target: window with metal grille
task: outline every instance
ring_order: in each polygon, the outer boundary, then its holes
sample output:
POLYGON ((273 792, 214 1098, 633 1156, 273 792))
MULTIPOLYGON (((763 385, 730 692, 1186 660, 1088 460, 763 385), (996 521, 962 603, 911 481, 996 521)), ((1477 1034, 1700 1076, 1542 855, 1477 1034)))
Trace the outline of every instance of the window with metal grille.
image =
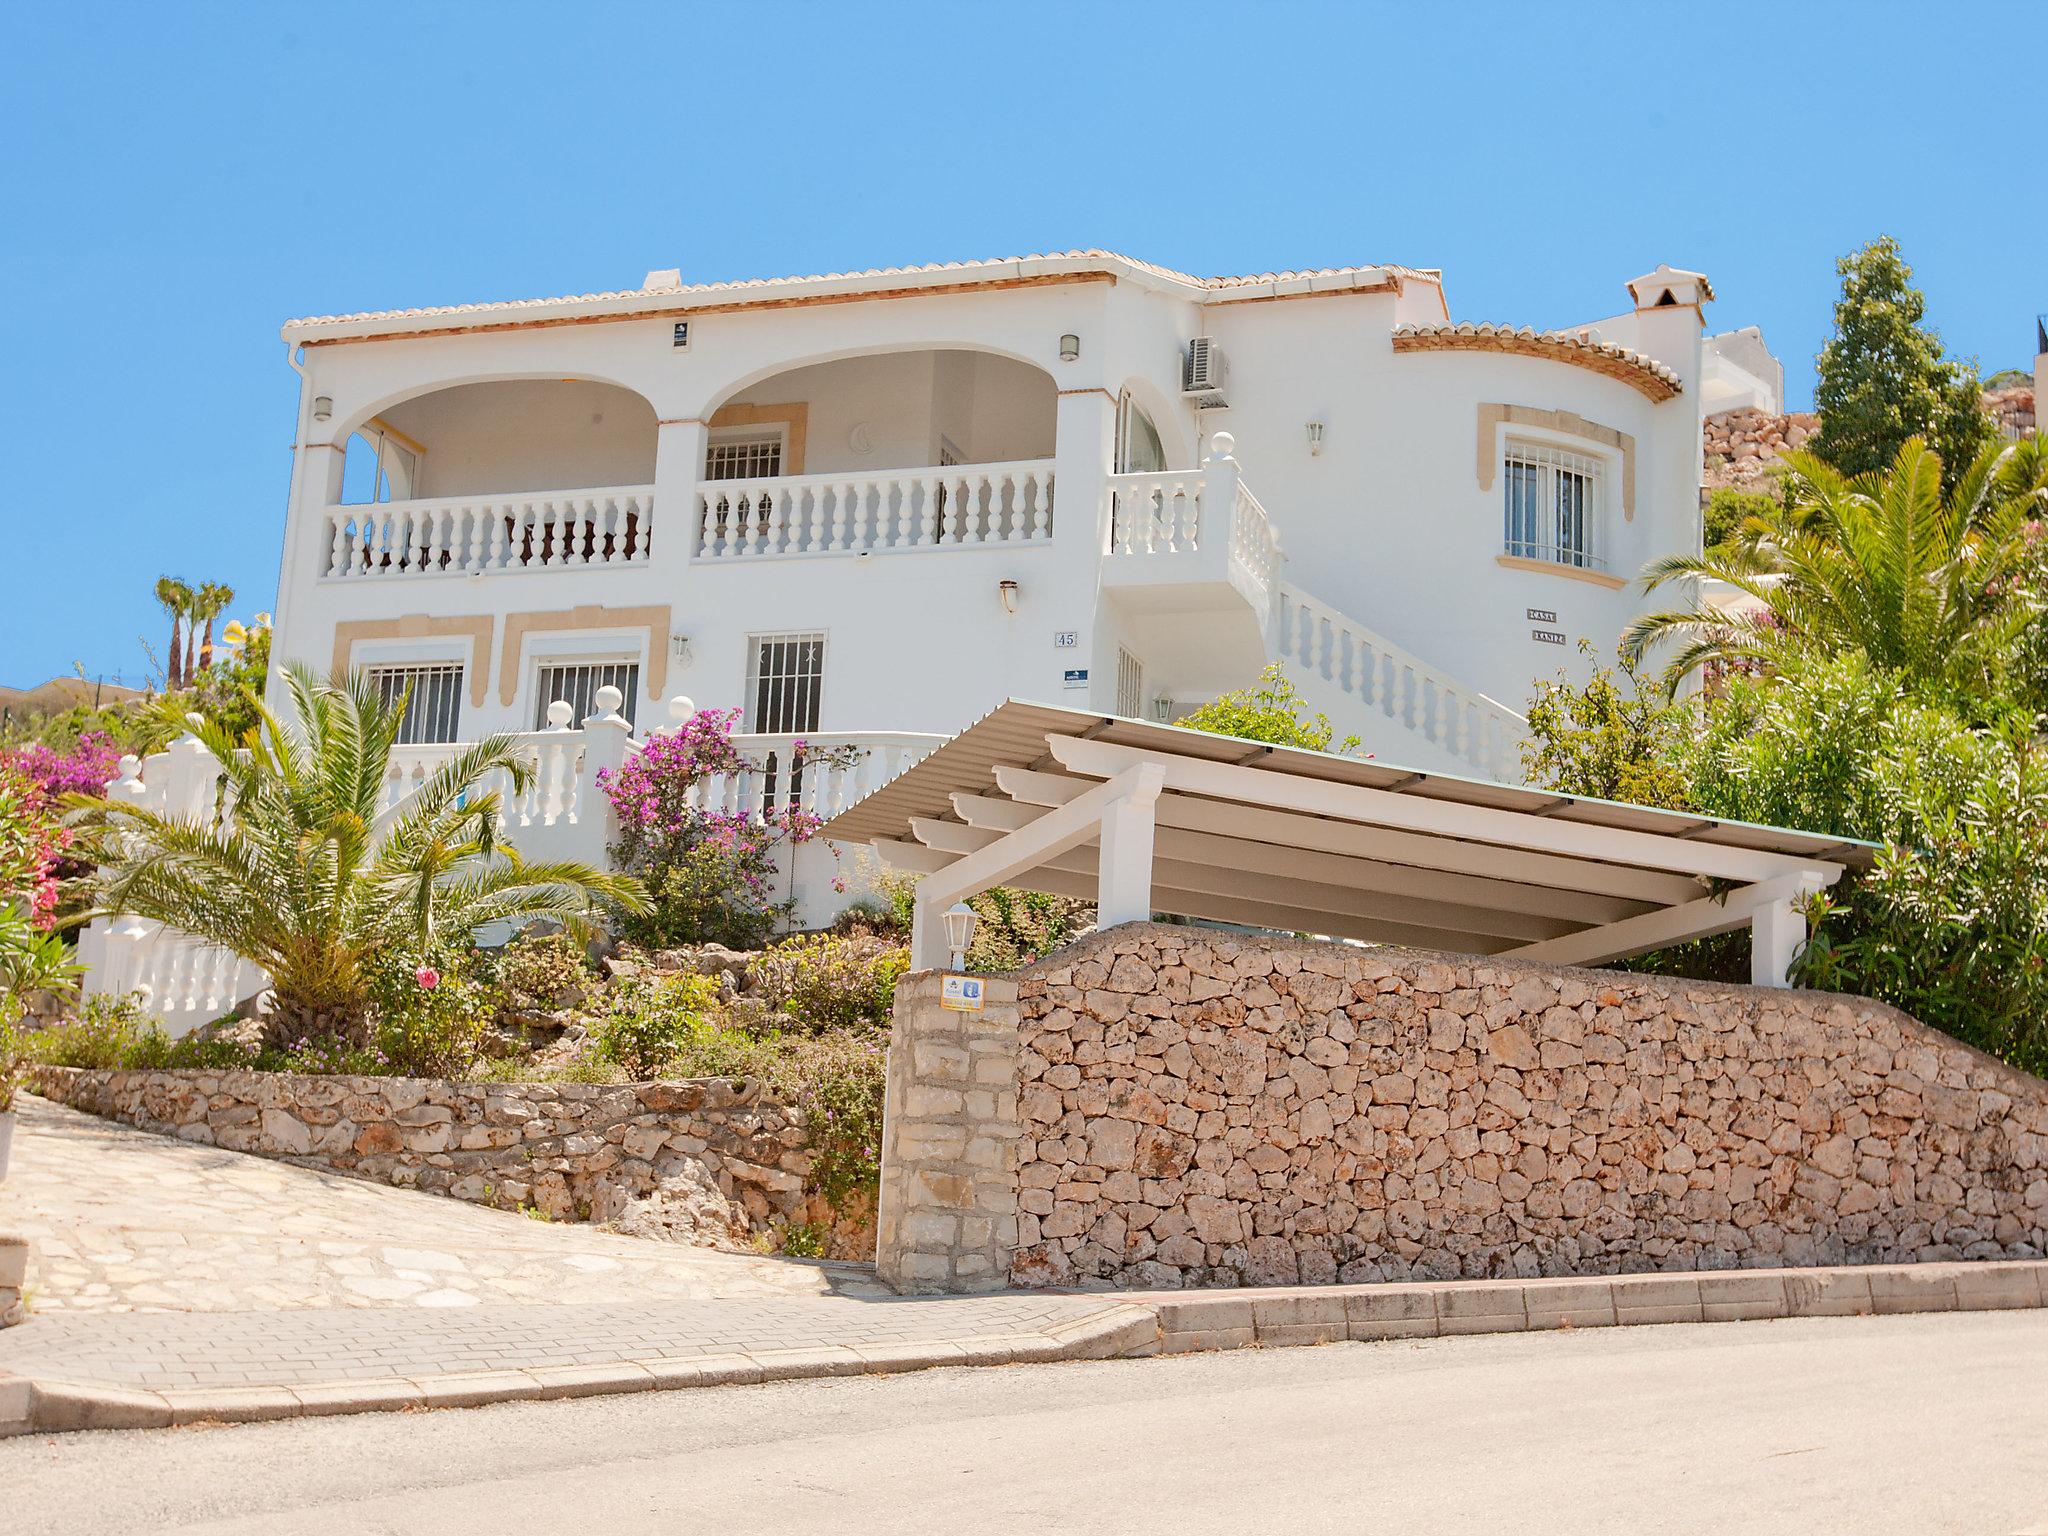
POLYGON ((543 664, 538 671, 533 730, 548 728, 548 707, 558 699, 572 706, 570 721, 572 728, 598 712, 595 695, 604 686, 618 687, 622 695, 620 712, 630 725, 635 722, 640 668, 638 662, 611 661, 543 664))
POLYGON ((397 740, 402 745, 457 742, 464 670, 462 663, 431 664, 379 666, 367 669, 369 678, 385 707, 395 707, 402 698, 407 701, 397 740))
POLYGON ((1595 551, 1595 531, 1598 515, 1601 465, 1599 459, 1543 444, 1512 442, 1507 447, 1503 473, 1504 494, 1505 550, 1508 555, 1592 569, 1602 564, 1595 551))
POLYGON ((750 638, 746 721, 748 731, 767 734, 792 734, 816 731, 819 721, 825 636, 821 633, 785 633, 750 638))
POLYGON ((1119 646, 1116 677, 1116 713, 1125 717, 1142 718, 1144 707, 1143 667, 1141 661, 1126 650, 1119 646))
POLYGON ((784 439, 780 432, 714 437, 710 442, 707 452, 705 479, 714 481, 774 478, 782 474, 784 439))

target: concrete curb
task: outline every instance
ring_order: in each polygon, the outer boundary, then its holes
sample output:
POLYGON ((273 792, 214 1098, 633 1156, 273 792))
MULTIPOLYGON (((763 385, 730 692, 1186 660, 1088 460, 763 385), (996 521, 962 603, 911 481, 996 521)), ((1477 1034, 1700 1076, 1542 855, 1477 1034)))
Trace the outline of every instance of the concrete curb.
POLYGON ((487 1404, 825 1377, 896 1373, 943 1367, 1102 1359, 1150 1351, 1160 1335, 1157 1314, 1148 1307, 1112 1303, 1093 1315, 1041 1332, 895 1346, 825 1346, 586 1366, 565 1366, 303 1385, 153 1391, 0 1373, 0 1437, 85 1430, 157 1429, 199 1423, 236 1423, 339 1414, 483 1406, 487 1404))
POLYGON ((1238 1291, 1127 1293, 1120 1298, 1153 1309, 1160 1323, 1159 1353, 1522 1331, 1803 1317, 2038 1308, 2048 1305, 2048 1261, 2023 1260, 1822 1268, 1637 1274, 1608 1277, 1280 1288, 1238 1291))
POLYGON ((827 1346, 646 1361, 301 1385, 159 1392, 0 1374, 0 1437, 39 1432, 160 1428, 204 1422, 246 1422, 347 1413, 469 1407, 494 1403, 975 1366, 1136 1357, 1205 1351, 1489 1333, 1804 1317, 2048 1308, 2048 1260, 1622 1275, 1611 1277, 1442 1282, 1103 1295, 1106 1310, 1043 1332, 892 1346, 827 1346))

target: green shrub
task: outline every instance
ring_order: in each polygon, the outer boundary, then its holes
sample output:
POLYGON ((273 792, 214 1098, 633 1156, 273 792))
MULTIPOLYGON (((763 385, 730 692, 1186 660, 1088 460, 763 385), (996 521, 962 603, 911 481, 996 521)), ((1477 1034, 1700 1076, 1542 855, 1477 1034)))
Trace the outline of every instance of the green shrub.
POLYGON ((1182 727, 1232 737, 1320 751, 1353 752, 1361 745, 1358 736, 1349 736, 1333 743, 1334 729, 1326 714, 1309 712, 1279 662, 1264 668, 1257 683, 1249 688, 1227 692, 1175 722, 1182 727))
POLYGON ((811 1185, 839 1215, 852 1215, 873 1202, 878 1192, 887 1049, 886 1037, 880 1033, 847 1032, 778 1042, 764 1065, 769 1088, 785 1103, 803 1112, 811 1158, 811 1185))
POLYGON ((713 942, 738 950, 755 950, 765 943, 790 910, 789 903, 771 900, 762 869, 767 854, 757 852, 752 842, 730 845, 720 841, 702 841, 670 860, 643 869, 642 876, 652 905, 645 914, 623 914, 620 933, 630 941, 652 950, 713 942))
POLYGON ((635 977, 611 988, 608 1008, 595 1027, 595 1058, 620 1068, 630 1077, 751 1075, 750 1038, 741 1032, 720 1029, 714 1019, 720 996, 716 978, 693 973, 635 977), (695 1070, 698 1063, 711 1063, 706 1070, 695 1070))
POLYGON ((811 1031, 885 1024, 890 1015, 896 981, 909 968, 909 949, 897 941, 864 932, 844 935, 822 934, 791 939, 762 954, 753 968, 763 994, 773 1007, 786 1012, 811 1031))
MULTIPOLYGON (((1527 711, 1528 733, 1521 753, 1528 782, 1564 793, 1659 807, 1682 807, 1689 791, 1676 757, 1686 737, 1688 718, 1685 706, 1669 703, 1659 688, 1645 683, 1635 662, 1624 654, 1618 668, 1596 667, 1585 685, 1574 684, 1564 672, 1552 680, 1538 682, 1527 711)), ((1591 655, 1591 643, 1580 641, 1581 653, 1591 655)))
MULTIPOLYGON (((370 1064, 347 1069, 375 1074, 438 1078, 462 1076, 479 1058, 482 1039, 497 1014, 502 994, 485 976, 487 970, 471 953, 437 946, 426 961, 390 951, 371 966, 368 991, 374 1020, 368 1051, 343 1051, 347 1059, 370 1064)), ((332 1057, 336 1050, 332 1042, 312 1042, 304 1048, 332 1057)))
POLYGON ((587 987, 593 978, 584 943, 571 934, 563 931, 555 934, 519 937, 498 950, 482 957, 486 971, 510 1007, 530 1010, 549 1010, 558 1006, 556 999, 566 991, 587 987))
POLYGON ((27 1059, 46 1065, 93 1070, 112 1070, 138 1066, 159 1066, 172 1045, 159 1024, 144 1014, 136 997, 99 994, 85 998, 75 1016, 24 1034, 23 1053, 27 1059))
POLYGON ((1781 496, 1770 492, 1722 487, 1712 491, 1703 510, 1703 548, 1712 549, 1731 542, 1750 518, 1767 519, 1783 511, 1781 496))

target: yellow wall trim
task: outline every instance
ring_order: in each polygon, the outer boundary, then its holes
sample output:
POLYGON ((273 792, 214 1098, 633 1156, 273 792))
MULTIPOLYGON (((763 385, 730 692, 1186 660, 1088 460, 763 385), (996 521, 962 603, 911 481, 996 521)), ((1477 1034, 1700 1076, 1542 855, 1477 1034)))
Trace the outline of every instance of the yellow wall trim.
POLYGON ((394 639, 464 637, 471 641, 469 700, 472 707, 482 706, 486 698, 491 660, 494 619, 493 615, 445 616, 410 614, 393 619, 339 621, 335 628, 332 665, 337 674, 353 668, 352 652, 358 642, 394 639))
POLYGON ((520 665, 524 639, 528 634, 612 630, 645 630, 648 636, 645 688, 649 701, 661 699, 665 689, 669 647, 671 608, 667 604, 616 608, 599 605, 585 605, 567 610, 515 612, 507 615, 499 675, 499 702, 509 707, 516 698, 520 681, 520 665))
POLYGON ((1589 420, 1569 411, 1542 409, 1501 403, 1482 403, 1478 407, 1477 469, 1479 489, 1492 491, 1501 456, 1496 430, 1503 425, 1520 425, 1546 429, 1596 442, 1619 450, 1621 458, 1622 501, 1625 521, 1633 521, 1636 508, 1636 439, 1630 434, 1589 420))
POLYGON ((1502 554, 1496 557, 1496 563, 1504 568, 1562 577, 1584 582, 1612 590, 1625 589, 1629 584, 1626 579, 1592 569, 1502 554))

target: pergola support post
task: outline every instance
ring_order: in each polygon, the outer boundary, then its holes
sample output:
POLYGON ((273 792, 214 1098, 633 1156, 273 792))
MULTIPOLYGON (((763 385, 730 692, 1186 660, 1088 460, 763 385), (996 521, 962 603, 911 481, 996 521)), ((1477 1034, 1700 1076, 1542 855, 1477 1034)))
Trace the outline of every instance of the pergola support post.
POLYGON ((1160 786, 1154 781, 1146 781, 1109 805, 1103 815, 1098 872, 1097 927, 1102 930, 1125 922, 1149 921, 1152 916, 1152 892, 1155 837, 1155 808, 1160 786))
POLYGON ((1780 899, 1757 907, 1751 917, 1752 941, 1751 979, 1753 985, 1776 988, 1789 988, 1791 967, 1807 936, 1807 924, 1802 910, 1791 899, 1780 899))

